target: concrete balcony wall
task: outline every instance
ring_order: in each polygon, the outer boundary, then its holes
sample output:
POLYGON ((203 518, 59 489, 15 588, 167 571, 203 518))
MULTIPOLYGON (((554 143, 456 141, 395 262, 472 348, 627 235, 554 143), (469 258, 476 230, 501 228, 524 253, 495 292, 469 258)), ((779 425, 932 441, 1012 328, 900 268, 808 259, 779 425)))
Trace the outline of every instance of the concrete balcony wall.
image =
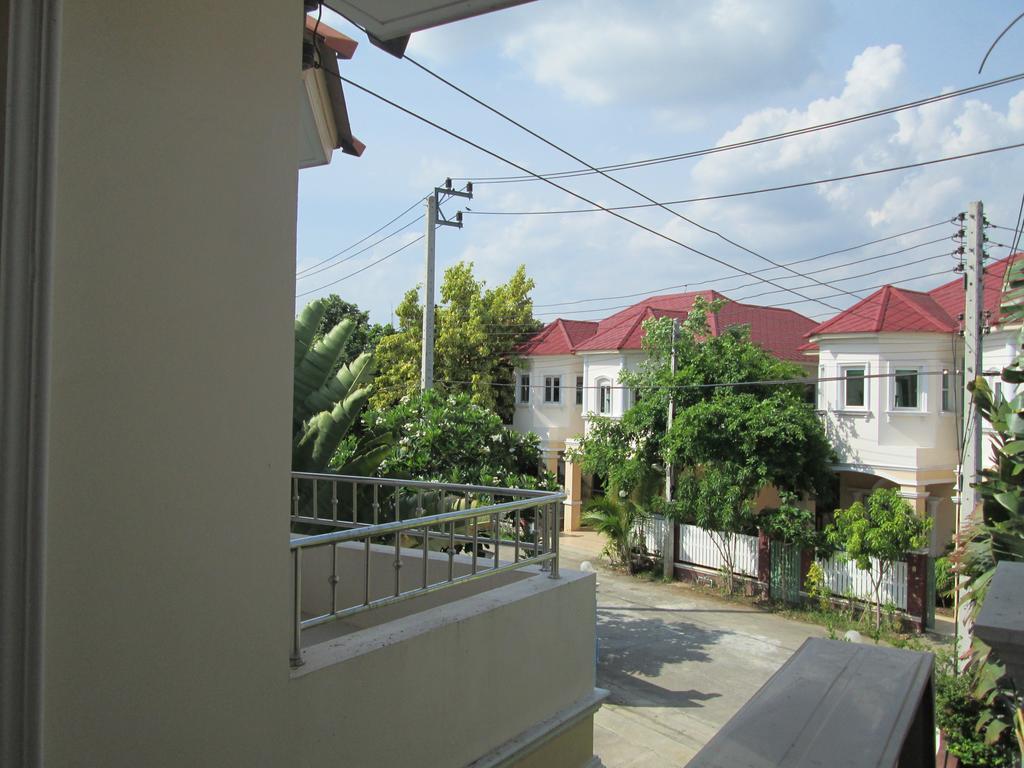
POLYGON ((594 689, 595 615, 594 575, 565 570, 557 581, 542 573, 435 608, 307 647, 305 665, 293 671, 289 691, 289 740, 300 747, 295 764, 314 765, 337 763, 362 766, 484 766, 498 763, 582 768, 592 757, 591 713, 599 701, 594 689), (533 737, 542 742, 534 752, 515 753, 533 737))

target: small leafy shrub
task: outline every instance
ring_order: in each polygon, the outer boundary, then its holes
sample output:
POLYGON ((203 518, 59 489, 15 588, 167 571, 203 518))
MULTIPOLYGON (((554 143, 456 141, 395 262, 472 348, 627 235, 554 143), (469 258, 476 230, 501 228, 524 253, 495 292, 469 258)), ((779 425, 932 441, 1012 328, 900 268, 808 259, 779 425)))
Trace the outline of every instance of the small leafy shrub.
POLYGON ((830 611, 832 607, 831 600, 831 592, 826 584, 824 570, 818 561, 814 559, 809 568, 804 587, 810 601, 817 609, 823 612, 830 611))
POLYGON ((606 496, 590 500, 584 507, 582 522, 607 538, 603 553, 607 555, 612 563, 627 567, 630 573, 636 573, 638 560, 635 554, 643 549, 643 542, 639 531, 641 522, 647 515, 645 511, 628 498, 617 499, 606 496))
POLYGON ((986 707, 984 703, 973 696, 974 676, 967 674, 955 675, 955 660, 950 653, 936 658, 935 675, 935 703, 936 725, 943 732, 947 752, 959 758, 962 768, 998 767, 1016 765, 1015 752, 1009 738, 1001 738, 993 744, 987 744, 983 734, 978 731, 977 724, 986 707))

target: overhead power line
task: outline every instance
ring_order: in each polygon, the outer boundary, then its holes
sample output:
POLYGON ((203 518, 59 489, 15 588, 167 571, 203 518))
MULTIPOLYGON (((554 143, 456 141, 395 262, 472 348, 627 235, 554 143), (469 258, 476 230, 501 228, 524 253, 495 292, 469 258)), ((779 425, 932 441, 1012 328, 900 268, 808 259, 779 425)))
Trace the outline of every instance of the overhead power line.
POLYGON ((304 279, 334 268, 376 247, 384 242, 406 230, 413 225, 421 222, 421 217, 416 217, 395 230, 335 263, 322 266, 316 269, 297 276, 296 280, 304 279))
MULTIPOLYGON (((612 172, 672 162, 739 149, 838 127, 920 107, 1024 80, 1024 72, 995 80, 845 118, 770 135, 692 151, 641 160, 599 166, 599 171, 612 172)), ((478 184, 518 183, 537 180, 531 175, 519 176, 465 177, 458 180, 471 180, 478 184)), ((578 169, 542 174, 538 174, 545 179, 571 178, 581 176, 592 175, 595 171, 578 169)))
POLYGON ((357 247, 364 242, 388 227, 396 221, 404 216, 424 201, 422 197, 389 221, 361 239, 321 261, 307 267, 297 270, 297 275, 301 275, 334 259, 346 253, 353 248, 357 247))
MULTIPOLYGON (((539 315, 555 315, 560 316, 564 314, 580 314, 594 312, 612 312, 632 306, 632 303, 607 307, 602 307, 561 312, 556 311, 537 313, 539 315)), ((888 285, 896 285, 921 279, 948 274, 949 270, 943 270, 922 275, 917 275, 908 278, 860 288, 857 290, 864 291, 877 289, 888 285)), ((780 308, 802 303, 803 299, 794 301, 772 304, 773 307, 780 308)), ((742 297, 743 302, 753 299, 765 294, 755 294, 742 297)), ((834 294, 822 298, 834 297, 843 294, 834 294)), ((733 299, 737 301, 742 299, 733 299)))
POLYGON ((313 289, 296 294, 296 298, 300 298, 304 296, 316 293, 328 287, 333 286, 365 271, 387 260, 423 239, 424 235, 422 234, 404 245, 394 250, 382 257, 342 277, 313 289))
MULTIPOLYGON (((640 391, 651 390, 670 390, 715 389, 760 386, 777 386, 810 385, 834 381, 845 381, 849 378, 845 376, 834 376, 832 377, 815 377, 711 383, 670 385, 656 385, 639 387, 640 391)), ((491 381, 488 386, 511 387, 518 387, 534 389, 544 389, 544 383, 523 385, 517 382, 505 382, 491 381)), ((632 390, 638 388, 619 385, 584 385, 578 388, 593 390, 604 388, 615 390, 632 390)), ((895 372, 859 375, 856 379, 868 379, 891 378, 902 375, 895 372)), ((481 383, 467 380, 444 380, 435 383, 447 385, 477 385, 481 383)), ((918 370, 916 376, 931 376, 949 374, 951 370, 918 370)), ((566 384, 562 389, 571 390, 577 388, 574 384, 566 384)))
MULTIPOLYGON (((597 168, 579 156, 547 138, 423 65, 408 56, 405 58, 415 66, 462 95, 550 147, 608 180, 681 220, 775 267, 781 268, 795 276, 806 276, 732 239, 716 229, 708 227, 689 217, 656 201, 653 197, 597 168)), ((809 278, 815 285, 836 289, 833 285, 815 278, 809 278)), ((838 310, 838 308, 825 302, 818 302, 825 306, 838 310)), ((855 298, 861 298, 853 293, 848 293, 855 298)))
POLYGON ((820 179, 741 191, 643 204, 630 204, 614 206, 588 208, 521 211, 466 211, 471 215, 504 216, 523 216, 546 215, 579 214, 601 211, 618 211, 670 206, 691 203, 740 197, 782 191, 849 180, 902 171, 1001 152, 1024 147, 1024 143, 1013 144, 880 169, 820 179))
MULTIPOLYGON (((525 173, 532 173, 529 169, 478 143, 461 135, 414 111, 340 74, 328 73, 341 81, 451 137, 525 173)), ((690 252, 740 273, 756 278, 757 276, 751 272, 674 238, 615 211, 604 209, 611 215, 658 238, 674 244, 690 252)), ((600 207, 598 203, 549 179, 543 179, 544 182, 591 206, 600 207)), ((801 294, 796 289, 787 289, 789 293, 799 297, 803 300, 820 304, 832 310, 840 309, 821 300, 801 294)), ((761 281, 776 288, 785 288, 774 281, 766 278, 757 278, 761 281)))
MULTIPOLYGON (((541 308, 576 305, 586 303, 654 295, 662 292, 681 288, 687 291, 704 285, 717 284, 724 280, 735 280, 741 276, 735 275, 727 276, 671 285, 633 293, 534 305, 535 309, 541 308)), ((863 244, 827 253, 788 262, 789 266, 817 260, 846 252, 948 223, 944 221, 927 227, 923 227, 863 244)), ((860 259, 855 262, 846 262, 820 271, 837 268, 901 254, 923 247, 943 242, 949 239, 944 237, 920 243, 900 249, 860 259)), ((726 286, 721 290, 735 290, 746 286, 726 286)), ((762 270, 756 270, 755 275, 771 271, 773 266, 762 270)))

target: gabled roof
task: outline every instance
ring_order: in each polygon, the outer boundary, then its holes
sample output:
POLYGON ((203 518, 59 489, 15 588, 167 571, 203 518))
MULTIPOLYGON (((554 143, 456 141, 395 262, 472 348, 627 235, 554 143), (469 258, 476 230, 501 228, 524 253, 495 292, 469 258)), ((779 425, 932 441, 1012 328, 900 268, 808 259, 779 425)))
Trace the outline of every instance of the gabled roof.
POLYGON ((737 325, 750 325, 752 341, 781 359, 802 361, 806 358, 799 350, 804 336, 815 322, 791 310, 732 302, 724 295, 715 291, 701 291, 650 297, 599 321, 555 320, 518 348, 520 354, 531 356, 640 349, 643 335, 643 322, 650 318, 673 317, 684 321, 698 296, 708 301, 722 299, 727 302, 719 312, 709 318, 712 333, 717 336, 726 328, 737 325))
POLYGON ((566 320, 559 318, 542 329, 530 339, 518 347, 518 353, 525 355, 557 355, 572 354, 575 346, 597 333, 598 323, 590 321, 566 320))
MULTIPOLYGON (((965 299, 963 278, 959 277, 928 292, 913 291, 889 285, 884 286, 866 298, 812 329, 806 337, 836 334, 898 332, 947 333, 958 332, 965 299)), ((1014 257, 1021 254, 1016 254, 985 266, 983 311, 991 312, 990 322, 995 323, 999 320, 999 307, 1006 270, 1014 257)))

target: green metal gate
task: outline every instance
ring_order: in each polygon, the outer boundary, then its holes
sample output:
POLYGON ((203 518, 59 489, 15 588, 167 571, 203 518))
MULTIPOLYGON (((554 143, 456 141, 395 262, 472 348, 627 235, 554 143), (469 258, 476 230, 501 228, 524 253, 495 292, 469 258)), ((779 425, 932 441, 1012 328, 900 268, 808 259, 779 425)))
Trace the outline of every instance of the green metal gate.
POLYGON ((787 545, 780 542, 772 541, 770 547, 769 593, 771 598, 793 604, 799 603, 800 598, 801 554, 799 548, 793 545, 787 545))

